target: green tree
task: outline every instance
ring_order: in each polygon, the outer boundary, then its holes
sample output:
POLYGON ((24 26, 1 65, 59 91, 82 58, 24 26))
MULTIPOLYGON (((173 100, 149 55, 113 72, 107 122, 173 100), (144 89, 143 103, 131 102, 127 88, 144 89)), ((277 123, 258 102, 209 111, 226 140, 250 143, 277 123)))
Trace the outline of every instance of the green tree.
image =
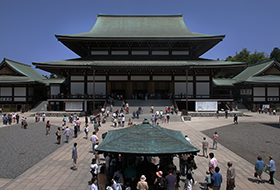
POLYGON ((226 59, 226 61, 241 62, 247 62, 249 66, 250 65, 267 60, 269 59, 265 52, 258 52, 255 50, 256 51, 252 54, 249 53, 251 52, 246 49, 248 48, 243 48, 238 54, 236 51, 236 55, 232 57, 233 56, 228 56, 226 59))
POLYGON ((276 46, 270 54, 270 59, 274 59, 278 61, 280 64, 280 49, 277 47, 276 46))

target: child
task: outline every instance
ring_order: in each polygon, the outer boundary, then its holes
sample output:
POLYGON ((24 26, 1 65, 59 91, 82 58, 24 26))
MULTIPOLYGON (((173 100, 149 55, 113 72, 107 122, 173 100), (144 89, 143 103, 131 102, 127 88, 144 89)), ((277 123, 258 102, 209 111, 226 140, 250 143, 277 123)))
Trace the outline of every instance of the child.
POLYGON ((207 169, 206 174, 205 180, 207 184, 207 189, 210 189, 211 183, 211 177, 210 170, 209 172, 207 169))
POLYGON ((193 184, 193 182, 192 177, 190 173, 189 172, 186 176, 186 179, 184 183, 185 183, 184 188, 186 190, 192 190, 193 184))

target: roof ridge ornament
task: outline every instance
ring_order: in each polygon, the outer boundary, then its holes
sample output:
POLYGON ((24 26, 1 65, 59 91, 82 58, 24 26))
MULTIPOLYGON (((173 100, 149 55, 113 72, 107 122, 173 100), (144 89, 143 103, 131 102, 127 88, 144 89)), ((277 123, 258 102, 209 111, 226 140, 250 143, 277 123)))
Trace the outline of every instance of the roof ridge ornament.
POLYGON ((150 124, 147 117, 145 117, 143 123, 141 124, 150 124))

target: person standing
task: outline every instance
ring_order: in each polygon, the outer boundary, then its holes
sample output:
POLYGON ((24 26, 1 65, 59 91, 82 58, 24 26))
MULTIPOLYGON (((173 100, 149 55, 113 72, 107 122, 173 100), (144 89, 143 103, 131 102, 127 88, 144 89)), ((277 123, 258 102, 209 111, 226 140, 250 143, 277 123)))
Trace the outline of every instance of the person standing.
POLYGON ((99 190, 105 190, 106 188, 107 178, 107 174, 105 172, 105 166, 102 166, 100 169, 100 171, 97 176, 98 184, 98 186, 99 190))
MULTIPOLYGON (((76 123, 77 128, 77 132, 80 132, 81 120, 80 122, 79 118, 77 118, 76 123)), ((77 137, 77 136, 76 135, 76 137, 77 137)))
POLYGON ((66 135, 66 141, 68 144, 69 140, 69 136, 71 135, 71 131, 67 125, 66 128, 64 132, 64 135, 66 135))
POLYGON ((274 181, 273 177, 276 170, 275 163, 272 156, 270 156, 268 157, 270 161, 269 160, 269 164, 265 164, 270 170, 270 174, 269 172, 270 176, 269 183, 274 185, 274 181))
POLYGON ((92 137, 91 135, 90 140, 92 143, 92 151, 94 155, 95 153, 95 149, 96 141, 98 141, 97 133, 94 131, 92 137))
POLYGON ((85 139, 88 139, 89 125, 87 123, 84 130, 86 136, 85 139))
POLYGON ((257 160, 255 164, 255 170, 256 176, 258 180, 258 184, 259 183, 262 181, 261 176, 264 169, 265 165, 263 161, 261 156, 259 156, 258 155, 257 160))
POLYGON ((61 142, 61 130, 59 126, 58 129, 55 134, 56 134, 57 138, 57 144, 60 144, 61 142))
POLYGON ((184 189, 187 190, 192 190, 193 185, 193 181, 192 176, 191 174, 187 174, 186 179, 184 182, 185 184, 184 185, 184 189))
POLYGON ((208 158, 207 149, 208 151, 208 140, 207 142, 206 137, 203 137, 202 145, 203 155, 204 156, 207 158, 208 158))
POLYGON ((210 160, 209 163, 209 170, 211 174, 212 177, 213 175, 214 173, 215 175, 215 168, 218 167, 218 162, 216 158, 214 157, 214 153, 209 153, 210 160))
POLYGON ((143 174, 140 178, 140 180, 137 184, 137 185, 136 189, 139 190, 148 190, 149 189, 148 184, 145 180, 146 180, 145 174, 144 176, 143 174))
POLYGON ((213 149, 217 149, 218 139, 219 137, 216 131, 213 136, 213 149))
POLYGON ((46 135, 50 135, 49 134, 51 128, 51 126, 48 119, 46 126, 46 135))
POLYGON ((162 175, 163 175, 163 172, 162 171, 158 171, 157 173, 156 171, 156 180, 155 178, 154 185, 156 186, 156 190, 164 190, 165 186, 165 180, 162 175))
POLYGON ((165 180, 165 182, 166 190, 175 190, 175 185, 176 187, 177 181, 176 176, 172 174, 172 170, 171 169, 168 173, 168 175, 166 175, 165 180))
POLYGON ((213 184, 213 190, 220 190, 222 181, 222 175, 219 173, 220 169, 219 167, 216 167, 215 170, 216 173, 212 176, 213 184))
POLYGON ((91 190, 98 190, 97 179, 95 176, 93 179, 92 177, 92 179, 91 182, 92 180, 91 190))
POLYGON ((42 121, 45 122, 46 114, 44 112, 42 115, 42 121))
POLYGON ((90 168, 90 173, 92 174, 92 178, 97 178, 98 172, 98 165, 96 163, 96 159, 92 159, 91 165, 90 168))
POLYGON ((228 165, 227 172, 227 185, 226 190, 233 190, 235 187, 235 169, 236 168, 232 167, 232 162, 228 162, 227 165, 228 165))
POLYGON ((74 146, 72 150, 72 153, 73 165, 72 169, 75 170, 77 170, 77 161, 78 157, 77 148, 77 144, 75 141, 74 146))

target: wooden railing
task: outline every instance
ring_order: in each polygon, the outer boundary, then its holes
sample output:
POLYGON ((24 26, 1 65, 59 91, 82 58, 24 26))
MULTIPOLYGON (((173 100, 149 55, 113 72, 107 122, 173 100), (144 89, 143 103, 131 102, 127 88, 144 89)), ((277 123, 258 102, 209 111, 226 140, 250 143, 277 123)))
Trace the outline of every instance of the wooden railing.
MULTIPOLYGON (((194 98, 199 99, 224 99, 233 98, 233 95, 188 95, 188 98, 191 99, 196 99, 194 98)), ((174 97, 174 99, 186 99, 186 95, 182 94, 175 94, 174 97)))
MULTIPOLYGON (((74 95, 51 95, 47 98, 52 99, 93 99, 93 95, 91 94, 76 94, 74 95)), ((95 99, 106 99, 106 95, 102 95, 96 94, 95 97, 95 99)))

